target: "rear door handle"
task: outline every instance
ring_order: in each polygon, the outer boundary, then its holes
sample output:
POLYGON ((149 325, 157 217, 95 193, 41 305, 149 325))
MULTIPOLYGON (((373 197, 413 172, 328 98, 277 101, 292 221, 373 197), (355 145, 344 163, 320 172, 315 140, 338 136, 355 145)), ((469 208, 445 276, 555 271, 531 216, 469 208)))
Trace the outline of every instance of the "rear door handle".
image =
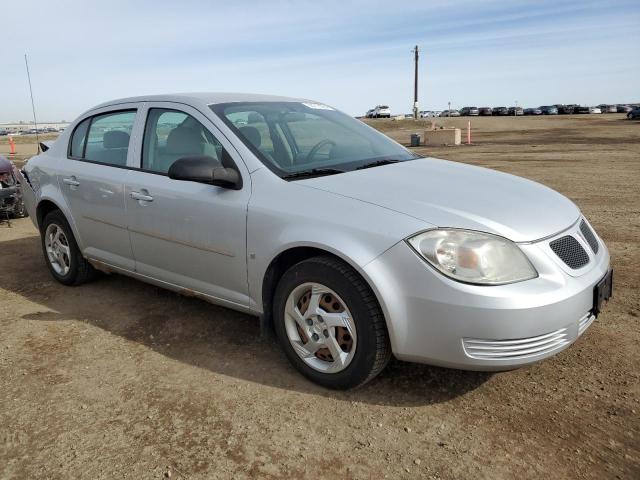
POLYGON ((63 178, 63 183, 72 187, 76 187, 80 185, 80 182, 77 181, 75 176, 73 176, 69 178, 63 178))
POLYGON ((151 202, 153 201, 153 197, 149 195, 139 192, 134 191, 130 192, 130 197, 135 200, 142 201, 151 202))

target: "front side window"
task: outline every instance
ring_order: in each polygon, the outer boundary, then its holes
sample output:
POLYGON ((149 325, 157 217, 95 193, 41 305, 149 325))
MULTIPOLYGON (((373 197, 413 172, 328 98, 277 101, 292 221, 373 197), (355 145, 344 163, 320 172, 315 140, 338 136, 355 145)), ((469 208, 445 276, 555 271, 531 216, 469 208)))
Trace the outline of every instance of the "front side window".
POLYGON ((214 166, 223 166, 226 162, 226 154, 222 146, 206 127, 190 115, 180 111, 170 109, 150 108, 148 115, 145 130, 142 154, 142 169, 148 171, 159 173, 167 173, 171 165, 178 159, 193 156, 209 156, 214 166))
POLYGON ((268 168, 283 178, 299 178, 300 173, 325 174, 338 173, 388 162, 405 161, 420 157, 356 119, 325 105, 303 102, 236 102, 238 103, 215 104, 210 107, 258 157, 268 168))

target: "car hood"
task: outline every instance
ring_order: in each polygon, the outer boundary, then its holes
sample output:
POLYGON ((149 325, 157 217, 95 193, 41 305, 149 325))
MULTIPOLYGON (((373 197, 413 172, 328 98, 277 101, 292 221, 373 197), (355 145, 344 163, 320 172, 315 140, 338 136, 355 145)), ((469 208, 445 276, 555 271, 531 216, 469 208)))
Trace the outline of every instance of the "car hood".
POLYGON ((534 241, 557 233, 572 225, 580 215, 579 209, 566 197, 538 183, 494 170, 433 158, 422 158, 415 160, 300 181, 300 184, 373 204, 417 218, 434 226, 460 228, 483 231, 503 236, 517 242, 534 241))

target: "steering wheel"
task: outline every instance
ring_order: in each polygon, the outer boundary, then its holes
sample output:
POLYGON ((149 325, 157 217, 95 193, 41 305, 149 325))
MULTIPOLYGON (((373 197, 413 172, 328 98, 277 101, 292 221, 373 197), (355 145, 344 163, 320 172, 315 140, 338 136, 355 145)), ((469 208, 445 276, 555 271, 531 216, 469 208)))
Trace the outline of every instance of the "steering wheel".
POLYGON ((306 157, 305 162, 309 163, 318 152, 318 151, 326 145, 330 145, 335 148, 336 144, 337 143, 332 140, 328 139, 323 139, 313 146, 306 157))

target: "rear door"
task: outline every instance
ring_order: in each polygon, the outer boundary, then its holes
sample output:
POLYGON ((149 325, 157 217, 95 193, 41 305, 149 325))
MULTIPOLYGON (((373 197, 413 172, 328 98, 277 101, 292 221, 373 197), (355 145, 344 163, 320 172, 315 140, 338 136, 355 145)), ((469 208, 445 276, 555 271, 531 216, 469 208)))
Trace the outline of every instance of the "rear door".
POLYGON ((202 113, 186 105, 163 102, 146 103, 145 112, 146 118, 141 153, 138 157, 139 169, 130 169, 125 188, 127 222, 138 273, 237 305, 248 306, 246 254, 246 215, 251 186, 246 167, 230 143, 202 113), (182 157, 207 154, 216 164, 228 166, 231 161, 243 177, 243 189, 233 190, 195 182, 172 180, 166 174, 174 161, 182 157))
POLYGON ((135 157, 134 143, 131 139, 138 117, 139 104, 124 104, 114 108, 100 110, 78 123, 71 135, 66 160, 59 162, 58 182, 71 211, 79 236, 79 243, 85 256, 105 262, 111 265, 130 270, 134 270, 134 259, 126 223, 124 196, 124 187, 128 161, 135 157))

